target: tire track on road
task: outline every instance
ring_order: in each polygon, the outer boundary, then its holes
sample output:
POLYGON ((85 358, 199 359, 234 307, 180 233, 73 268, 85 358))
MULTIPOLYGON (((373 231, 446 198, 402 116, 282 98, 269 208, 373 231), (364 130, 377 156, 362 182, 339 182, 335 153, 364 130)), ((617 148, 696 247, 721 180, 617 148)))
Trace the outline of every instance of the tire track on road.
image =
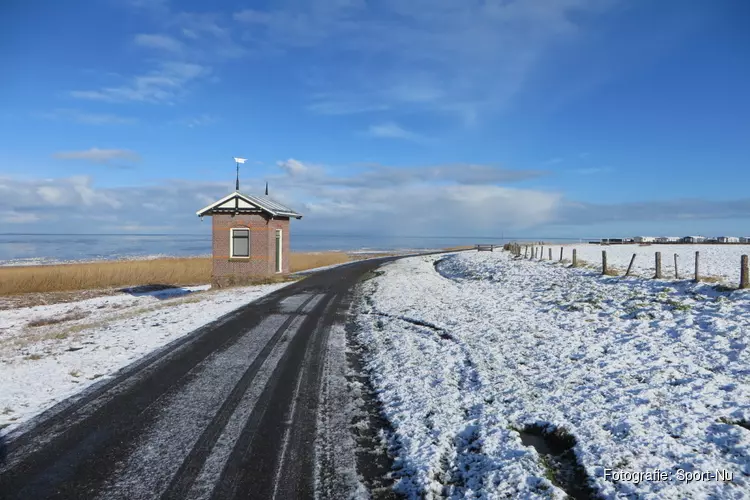
POLYGON ((296 313, 290 316, 280 327, 247 369, 219 410, 193 447, 161 497, 164 500, 174 499, 178 500, 186 497, 194 481, 229 420, 262 366, 278 343, 283 334, 287 332, 294 321, 300 317, 311 302, 313 302, 313 309, 320 299, 321 295, 312 295, 298 309, 296 313))
POLYGON ((302 362, 310 340, 315 334, 316 326, 323 311, 325 311, 331 302, 333 295, 329 294, 316 305, 315 312, 311 312, 300 327, 300 331, 312 331, 310 336, 300 335, 295 337, 277 366, 253 410, 231 454, 211 496, 212 500, 221 500, 235 498, 270 498, 273 493, 275 472, 280 454, 277 444, 282 441, 286 419, 279 419, 279 415, 285 415, 290 406, 302 362), (258 432, 261 428, 266 431, 262 436, 258 432))
MULTIPOLYGON (((129 454, 136 437, 141 435, 158 417, 151 410, 155 402, 169 394, 176 394, 190 381, 189 373, 215 353, 228 349, 250 331, 259 326, 268 315, 250 317, 249 325, 241 329, 230 327, 232 320, 241 315, 235 313, 215 331, 216 336, 202 336, 192 343, 187 343, 183 363, 168 363, 170 356, 166 357, 166 367, 159 363, 145 367, 146 378, 142 372, 135 373, 135 381, 125 380, 126 384, 147 383, 146 389, 138 392, 112 395, 105 393, 100 396, 108 400, 98 408, 54 438, 37 453, 21 458, 19 465, 0 476, 0 490, 9 497, 22 499, 58 496, 65 496, 79 489, 91 492, 98 490, 104 481, 129 454), (206 352, 199 348, 207 344, 219 344, 206 352)), ((289 299, 293 294, 283 294, 280 298, 289 299)), ((276 309, 271 306, 269 314, 276 309)))

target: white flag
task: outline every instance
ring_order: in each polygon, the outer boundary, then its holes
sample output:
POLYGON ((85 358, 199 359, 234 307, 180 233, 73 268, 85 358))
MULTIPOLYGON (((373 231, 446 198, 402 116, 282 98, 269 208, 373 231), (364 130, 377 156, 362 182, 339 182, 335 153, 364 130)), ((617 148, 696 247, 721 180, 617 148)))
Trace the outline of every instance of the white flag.
POLYGON ((234 159, 236 163, 244 164, 247 160, 245 158, 241 158, 235 157, 234 159))

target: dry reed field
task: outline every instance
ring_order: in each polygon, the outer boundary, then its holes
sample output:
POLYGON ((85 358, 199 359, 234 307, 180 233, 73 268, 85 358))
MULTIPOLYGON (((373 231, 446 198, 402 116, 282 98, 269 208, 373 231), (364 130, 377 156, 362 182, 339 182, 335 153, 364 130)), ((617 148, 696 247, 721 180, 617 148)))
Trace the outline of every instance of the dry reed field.
MULTIPOLYGON (((12 267, 0 267, 0 295, 13 295, 29 293, 57 292, 124 287, 151 284, 164 284, 178 286, 203 284, 210 282, 211 270, 211 259, 207 257, 194 257, 192 258, 167 258, 148 260, 137 260, 12 267)), ((296 272, 350 261, 352 257, 342 252, 323 252, 319 253, 291 253, 290 272, 296 272)))

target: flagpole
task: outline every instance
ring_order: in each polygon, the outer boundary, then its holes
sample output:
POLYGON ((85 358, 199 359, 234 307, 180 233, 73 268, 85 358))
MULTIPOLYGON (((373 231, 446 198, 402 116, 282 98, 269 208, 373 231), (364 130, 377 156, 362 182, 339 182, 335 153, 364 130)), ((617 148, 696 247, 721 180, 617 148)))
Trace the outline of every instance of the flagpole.
POLYGON ((237 157, 232 158, 235 160, 236 166, 236 191, 239 192, 239 164, 241 163, 245 163, 246 159, 245 158, 237 157))

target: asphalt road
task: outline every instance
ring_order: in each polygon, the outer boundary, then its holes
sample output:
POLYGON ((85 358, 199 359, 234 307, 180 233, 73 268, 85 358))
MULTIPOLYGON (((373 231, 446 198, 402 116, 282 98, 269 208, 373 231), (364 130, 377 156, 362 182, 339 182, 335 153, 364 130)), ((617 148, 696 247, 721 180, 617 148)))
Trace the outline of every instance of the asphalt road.
POLYGON ((54 408, 27 432, 6 443, 5 458, 0 466, 0 498, 19 499, 66 498, 138 499, 143 498, 186 499, 277 498, 312 498, 315 478, 314 447, 320 388, 329 328, 346 313, 351 289, 363 275, 390 259, 378 259, 350 264, 317 273, 241 308, 128 367, 116 377, 54 408))

